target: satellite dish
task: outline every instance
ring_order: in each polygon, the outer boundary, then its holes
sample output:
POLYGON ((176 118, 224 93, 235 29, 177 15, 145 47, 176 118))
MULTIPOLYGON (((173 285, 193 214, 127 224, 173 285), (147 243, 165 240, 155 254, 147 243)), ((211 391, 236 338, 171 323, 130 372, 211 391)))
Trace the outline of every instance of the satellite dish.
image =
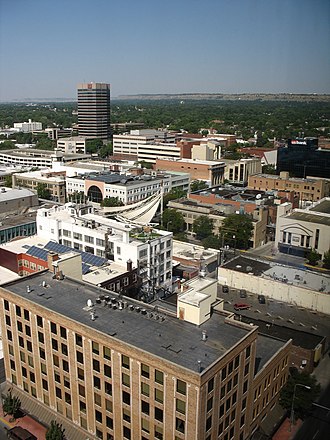
POLYGON ((262 197, 262 195, 261 194, 257 194, 256 197, 256 199, 261 199, 262 197))

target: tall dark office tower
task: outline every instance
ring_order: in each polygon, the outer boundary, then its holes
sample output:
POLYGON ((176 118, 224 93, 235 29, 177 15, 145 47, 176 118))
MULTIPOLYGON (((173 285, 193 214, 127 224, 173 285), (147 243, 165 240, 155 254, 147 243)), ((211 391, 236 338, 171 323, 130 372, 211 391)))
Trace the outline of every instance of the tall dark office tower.
POLYGON ((108 139, 110 136, 110 84, 102 83, 83 83, 78 85, 78 121, 79 129, 78 127, 79 136, 83 136, 89 138, 93 138, 108 139))

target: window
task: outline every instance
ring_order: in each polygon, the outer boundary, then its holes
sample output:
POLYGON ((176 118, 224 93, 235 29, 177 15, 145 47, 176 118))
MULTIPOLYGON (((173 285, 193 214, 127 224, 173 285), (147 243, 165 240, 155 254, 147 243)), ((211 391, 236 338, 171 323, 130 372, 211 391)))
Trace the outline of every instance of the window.
POLYGON ((160 383, 158 384, 163 384, 163 372, 159 371, 160 370, 155 370, 155 382, 160 383))
POLYGON ((97 422, 102 423, 102 413, 100 411, 96 410, 95 411, 95 418, 97 422))
POLYGON ((40 343, 44 343, 44 337, 43 333, 39 332, 38 333, 38 340, 40 343))
POLYGON ((93 378, 94 388, 99 389, 101 389, 101 381, 99 377, 95 376, 93 376, 93 378))
POLYGON ((149 366, 144 364, 141 364, 141 376, 148 378, 149 378, 149 366))
POLYGON ((149 415, 150 411, 150 407, 149 403, 144 401, 143 399, 141 402, 141 411, 146 414, 149 415))
POLYGON ((56 334, 57 334, 57 327, 55 323, 52 322, 50 323, 51 333, 56 334))
POLYGON ((83 343, 82 336, 78 334, 75 335, 76 345, 77 345, 82 347, 83 345, 83 343))
POLYGON ((130 367, 130 361, 128 356, 124 355, 122 355, 122 367, 129 369, 130 367))
POLYGON ((113 419, 107 416, 106 417, 106 426, 111 429, 113 429, 113 419))
POLYGON ((80 396, 85 397, 85 387, 83 385, 79 384, 78 387, 78 391, 80 396))
POLYGON ((42 317, 41 317, 37 315, 37 325, 42 328, 43 328, 43 321, 42 317))
POLYGON ((81 412, 86 413, 86 405, 83 401, 79 401, 79 408, 81 412))
POLYGON ((77 362, 81 363, 85 362, 84 361, 83 353, 79 352, 78 350, 76 353, 77 362))
POLYGON ((62 360, 62 367, 64 371, 69 372, 69 364, 66 360, 62 360))
POLYGON ((24 309, 24 319, 28 320, 29 322, 30 318, 30 315, 28 310, 24 309))
POLYGON ((56 340, 52 338, 52 346, 53 350, 58 351, 58 344, 57 340, 56 340))
POLYGON ((213 397, 210 397, 207 402, 207 412, 211 410, 213 406, 213 397))
POLYGON ((110 348, 106 347, 103 348, 103 353, 104 359, 111 360, 111 352, 110 348))
POLYGON ((184 414, 186 413, 186 402, 182 400, 178 399, 176 399, 176 411, 181 413, 184 414))
POLYGON ((104 375, 110 378, 111 378, 111 367, 107 365, 104 365, 104 375))
POLYGON ((128 387, 130 387, 130 376, 124 373, 122 373, 122 381, 123 385, 124 385, 128 387))
POLYGON ((63 339, 67 339, 67 333, 65 328, 61 326, 60 329, 60 334, 63 339))
POLYGON ((23 327, 21 322, 19 321, 17 321, 17 327, 18 331, 22 332, 23 331, 23 327))
POLYGON ((214 378, 212 378, 208 383, 208 393, 210 393, 214 388, 214 378))
POLYGON ((144 396, 149 396, 150 392, 150 388, 149 385, 143 382, 141 384, 141 394, 146 395, 144 396))
POLYGON ((207 418, 206 423, 206 431, 209 431, 207 430, 211 429, 212 423, 212 416, 211 416, 207 418))
POLYGON ((131 403, 131 395, 125 391, 123 391, 123 403, 126 403, 126 405, 130 405, 131 403))
POLYGON ((61 348, 62 354, 67 356, 68 354, 68 348, 66 344, 62 343, 61 344, 61 348))
POLYGON ((96 372, 100 372, 100 362, 98 360, 94 359, 93 360, 93 370, 98 371, 96 372))
POLYGON ((185 431, 185 422, 179 418, 176 417, 176 430, 182 433, 186 432, 185 431))
POLYGON ((163 403, 163 391, 156 388, 155 391, 155 400, 160 403, 163 403))
POLYGON ((149 421, 142 418, 141 421, 141 426, 142 430, 149 433, 149 421))
POLYGON ((183 381, 179 379, 177 379, 177 384, 176 388, 177 392, 181 394, 186 395, 186 382, 183 381))
POLYGON ((155 419, 161 422, 163 422, 163 410, 157 407, 155 407, 155 419))
POLYGON ((92 352, 95 354, 99 355, 99 344, 96 342, 92 341, 92 352))
POLYGON ((131 439, 131 431, 128 427, 124 426, 123 428, 123 432, 124 438, 128 439, 129 440, 131 439))
POLYGON ((108 382, 105 381, 104 384, 105 393, 111 396, 112 394, 112 384, 108 382))
POLYGON ((84 380, 84 370, 78 367, 77 369, 78 379, 84 380))
MULTIPOLYGON (((10 310, 9 306, 9 302, 6 300, 4 300, 4 306, 5 310, 9 311, 10 310)), ((19 306, 16 306, 16 314, 19 314, 17 313, 17 309, 18 307, 20 311, 20 309, 19 306)), ((20 314, 17 316, 21 316, 20 314)))

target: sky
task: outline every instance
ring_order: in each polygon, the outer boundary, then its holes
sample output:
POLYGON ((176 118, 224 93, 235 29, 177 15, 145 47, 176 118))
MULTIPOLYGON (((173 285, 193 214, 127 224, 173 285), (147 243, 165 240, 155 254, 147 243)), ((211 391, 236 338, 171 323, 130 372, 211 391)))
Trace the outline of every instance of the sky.
POLYGON ((79 82, 106 82, 111 84, 112 97, 128 94, 193 93, 330 93, 330 0, 96 0, 0 0, 0 102, 30 98, 76 98, 76 87, 79 82))

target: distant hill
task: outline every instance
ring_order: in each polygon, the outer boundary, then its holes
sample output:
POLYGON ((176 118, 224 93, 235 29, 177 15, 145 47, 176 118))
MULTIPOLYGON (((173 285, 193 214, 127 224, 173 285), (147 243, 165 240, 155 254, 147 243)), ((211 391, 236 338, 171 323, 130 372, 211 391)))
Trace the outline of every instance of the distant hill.
POLYGON ((297 94, 281 93, 277 94, 249 93, 240 94, 194 93, 187 93, 185 94, 148 94, 126 95, 120 95, 115 99, 124 100, 183 100, 222 100, 226 101, 230 100, 235 101, 241 100, 242 101, 299 101, 304 102, 317 101, 330 102, 330 94, 297 94))

